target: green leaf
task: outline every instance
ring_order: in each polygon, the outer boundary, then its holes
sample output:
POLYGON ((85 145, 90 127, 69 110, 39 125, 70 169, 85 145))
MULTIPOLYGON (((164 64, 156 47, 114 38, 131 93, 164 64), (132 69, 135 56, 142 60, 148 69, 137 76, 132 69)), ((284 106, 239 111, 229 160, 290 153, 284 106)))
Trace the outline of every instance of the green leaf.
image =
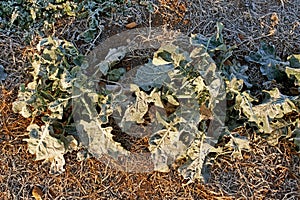
POLYGON ((295 54, 288 56, 287 60, 289 61, 290 65, 291 68, 295 68, 299 69, 300 67, 300 54, 295 54))
POLYGON ((169 77, 168 73, 174 69, 174 65, 162 65, 156 66, 150 62, 138 68, 137 72, 134 79, 134 83, 136 84, 144 90, 146 91, 150 91, 153 87, 159 88, 165 83, 163 82, 168 82, 169 77))
POLYGON ((270 80, 284 80, 286 76, 282 69, 281 70, 280 66, 284 66, 289 64, 285 62, 282 62, 280 58, 276 56, 275 52, 275 48, 274 46, 263 43, 262 42, 260 49, 256 52, 252 52, 248 55, 250 56, 245 56, 245 60, 249 62, 253 62, 259 64, 260 64, 260 70, 264 76, 265 75, 270 80))
POLYGON ((229 47, 224 43, 222 32, 224 26, 222 23, 218 22, 216 25, 217 29, 216 33, 212 36, 208 38, 200 34, 194 35, 192 35, 191 39, 191 43, 196 46, 203 46, 205 50, 209 55, 213 57, 215 62, 219 69, 222 69, 225 62, 227 60, 232 56, 233 51, 236 47, 237 46, 229 47))
POLYGON ((108 79, 111 81, 117 81, 126 73, 126 69, 124 68, 117 68, 119 69, 114 69, 109 71, 108 74, 108 79))
POLYGON ((248 66, 246 65, 240 65, 239 63, 235 62, 233 62, 233 65, 227 66, 226 65, 223 69, 223 72, 227 79, 230 81, 233 79, 238 79, 243 80, 243 83, 249 88, 253 87, 249 80, 249 76, 246 73, 247 69, 248 71, 248 66))
POLYGON ((216 24, 217 30, 216 32, 212 37, 208 38, 200 34, 198 34, 192 35, 191 39, 191 43, 194 45, 199 45, 201 44, 205 46, 207 50, 207 51, 212 53, 216 51, 226 51, 227 49, 226 45, 224 44, 222 32, 224 25, 221 23, 219 22, 216 24))

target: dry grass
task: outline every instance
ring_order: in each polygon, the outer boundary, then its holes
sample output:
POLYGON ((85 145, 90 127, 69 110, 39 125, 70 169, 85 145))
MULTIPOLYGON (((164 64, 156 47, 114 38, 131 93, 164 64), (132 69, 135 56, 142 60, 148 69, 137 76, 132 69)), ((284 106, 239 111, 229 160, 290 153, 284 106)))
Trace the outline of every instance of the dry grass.
POLYGON ((222 156, 218 158, 218 162, 216 163, 212 172, 212 182, 218 185, 218 189, 223 191, 228 195, 233 195, 242 199, 252 198, 261 199, 300 199, 300 194, 299 192, 300 176, 299 172, 300 168, 300 161, 299 154, 293 152, 290 148, 293 144, 293 143, 285 141, 280 142, 277 146, 271 146, 262 140, 252 143, 252 148, 251 152, 245 153, 242 160, 237 161, 233 161, 227 156, 222 156))
MULTIPOLYGON (((60 175, 54 176, 49 174, 49 165, 33 161, 34 156, 30 155, 27 151, 26 143, 21 140, 26 137, 26 128, 32 119, 25 119, 11 111, 11 104, 16 97, 19 84, 25 82, 30 78, 26 69, 29 65, 28 59, 36 42, 26 46, 18 35, 9 35, 0 33, 0 61, 9 75, 7 79, 1 88, 0 97, 0 199, 34 199, 31 192, 35 186, 41 190, 44 199, 300 199, 300 159, 291 142, 282 140, 274 147, 269 145, 262 139, 252 139, 252 151, 244 153, 244 160, 231 160, 230 154, 220 156, 212 168, 212 176, 208 184, 196 183, 184 187, 182 178, 174 170, 169 173, 159 173, 155 172, 142 174, 119 172, 109 167, 108 163, 90 159, 80 162, 76 162, 76 152, 66 154, 66 172, 60 175)), ((74 21, 65 19, 58 22, 52 34, 73 42, 82 53, 87 53, 107 37, 124 30, 127 22, 136 21, 140 27, 148 26, 150 22, 155 26, 167 23, 171 29, 180 29, 185 33, 201 33, 205 35, 209 35, 215 32, 215 23, 220 20, 225 25, 224 36, 228 44, 238 46, 234 54, 235 58, 240 58, 251 51, 257 49, 260 42, 265 41, 276 46, 278 55, 283 58, 292 53, 300 53, 300 0, 252 1, 240 0, 226 1, 220 0, 188 1, 188 4, 183 1, 157 0, 157 13, 150 16, 143 6, 135 5, 128 10, 126 14, 106 20, 103 32, 99 32, 98 39, 90 43, 85 43, 76 39, 79 33, 87 27, 85 21, 74 21)))
POLYGON ((300 24, 299 20, 300 16, 300 0, 293 0, 259 1, 235 0, 231 1, 225 0, 217 0, 219 1, 209 0, 204 1, 196 0, 186 2, 186 11, 184 15, 179 15, 175 13, 182 13, 182 7, 177 6, 177 12, 173 12, 166 0, 158 0, 168 5, 160 7, 160 11, 163 15, 166 23, 175 28, 180 29, 188 34, 193 33, 201 33, 205 35, 214 34, 216 22, 221 22, 225 25, 224 34, 227 42, 232 45, 235 44, 239 47, 234 55, 242 55, 259 47, 260 42, 265 41, 276 46, 277 54, 283 58, 292 53, 300 53, 300 24))

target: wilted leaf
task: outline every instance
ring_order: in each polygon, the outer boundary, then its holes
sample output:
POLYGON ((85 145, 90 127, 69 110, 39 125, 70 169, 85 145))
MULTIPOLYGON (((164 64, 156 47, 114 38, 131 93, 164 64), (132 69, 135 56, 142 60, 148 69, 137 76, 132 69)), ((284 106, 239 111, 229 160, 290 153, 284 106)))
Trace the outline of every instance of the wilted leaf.
POLYGON ((251 102, 254 100, 251 100, 249 95, 245 95, 246 93, 238 100, 240 103, 240 108, 243 114, 247 117, 249 122, 254 122, 259 128, 261 132, 267 133, 271 133, 275 128, 273 124, 273 120, 277 118, 282 118, 286 114, 290 113, 297 110, 297 109, 293 102, 286 96, 281 94, 277 88, 270 91, 265 91, 266 96, 267 96, 265 100, 260 104, 254 106, 251 102))
POLYGON ((229 82, 229 79, 226 83, 227 88, 226 88, 228 92, 233 92, 237 94, 242 91, 244 81, 242 79, 238 79, 235 77, 233 77, 229 82))
POLYGON ((173 63, 175 69, 176 68, 180 66, 183 67, 181 62, 189 62, 190 60, 188 56, 187 52, 183 51, 178 46, 170 45, 164 45, 166 46, 161 46, 160 49, 155 52, 153 58, 152 63, 157 66, 166 65, 173 63))
POLYGON ((15 9, 11 15, 11 17, 10 24, 12 25, 19 15, 18 11, 16 10, 15 9))
POLYGON ((139 123, 143 123, 144 121, 143 116, 147 113, 149 104, 154 101, 152 99, 152 98, 144 92, 142 91, 136 91, 135 93, 136 97, 136 101, 130 106, 128 108, 125 112, 121 123, 121 127, 124 127, 124 123, 129 122, 139 123))
MULTIPOLYGON (((92 92, 90 87, 84 88, 78 83, 77 89, 85 94, 78 95, 90 97, 89 99, 78 102, 81 118, 78 122, 78 127, 81 141, 95 157, 99 157, 105 153, 115 159, 124 156, 129 156, 130 152, 126 151, 121 145, 112 139, 112 128, 108 123, 108 117, 112 115, 115 122, 119 124, 123 131, 129 134, 136 133, 137 126, 145 124, 145 132, 150 132, 149 147, 155 170, 166 172, 175 161, 183 157, 187 158, 186 167, 182 167, 182 172, 193 181, 201 176, 203 164, 209 152, 217 152, 213 145, 219 136, 213 135, 218 132, 208 127, 209 122, 222 126, 223 116, 219 116, 223 107, 217 108, 221 101, 225 100, 225 89, 221 75, 214 61, 208 53, 203 45, 190 45, 191 49, 185 50, 187 46, 181 47, 168 44, 163 46, 154 53, 153 60, 132 71, 122 77, 121 82, 114 85, 107 85, 104 97, 99 104, 100 111, 95 110, 92 98, 87 94, 92 92), (206 140, 199 145, 195 138, 203 138, 207 131, 209 135, 206 140), (156 128, 149 127, 147 123, 154 124, 156 128), (167 114, 159 111, 164 108, 167 114), (145 120, 146 113, 150 119, 145 120)), ((103 73, 109 75, 115 71, 109 71, 110 63, 114 64, 122 59, 128 49, 122 47, 111 52, 112 57, 108 56, 98 66, 103 73)), ((220 43, 214 50, 225 50, 221 33, 222 25, 218 24, 218 32, 214 39, 220 43)), ((82 77, 86 82, 86 86, 92 85, 88 77, 82 77)), ((188 44, 189 40, 181 42, 188 44)), ((225 58, 230 54, 225 53, 225 58)))
POLYGON ((173 105, 178 106, 180 105, 178 101, 173 97, 175 96, 170 95, 166 95, 167 101, 173 105))
POLYGON ((96 67, 98 67, 100 71, 101 71, 103 75, 107 75, 108 72, 110 67, 121 61, 125 56, 127 52, 127 47, 123 46, 120 47, 111 49, 110 49, 104 61, 100 62, 96 67))
POLYGON ((179 156, 186 151, 187 145, 183 143, 184 142, 180 140, 180 134, 179 134, 177 129, 176 129, 175 125, 181 121, 175 119, 174 122, 167 123, 159 115, 156 116, 159 117, 158 121, 166 125, 167 126, 163 129, 155 133, 150 137, 149 142, 149 148, 154 164, 154 169, 157 171, 164 172, 168 172, 169 170, 169 166, 176 160, 178 156, 179 156))
MULTIPOLYGON (((117 95, 112 95, 113 100, 112 102, 111 109, 114 110, 113 116, 116 121, 122 130, 124 132, 132 134, 139 137, 147 135, 153 131, 159 130, 160 126, 158 126, 154 117, 155 112, 160 112, 164 115, 164 107, 161 101, 161 94, 155 90, 148 94, 140 90, 138 86, 134 84, 130 84, 130 92, 123 86, 122 92, 117 95), (143 123, 145 122, 145 116, 147 112, 150 119, 144 127, 143 123)), ((106 109, 104 105, 103 109, 104 113, 106 109)))
POLYGON ((157 66, 152 64, 152 63, 148 63, 138 68, 134 79, 134 83, 136 84, 143 89, 143 90, 148 91, 155 87, 160 88, 163 84, 164 82, 168 81, 169 78, 168 73, 174 69, 174 65, 163 65, 157 66))
POLYGON ((128 156, 130 152, 126 150, 122 147, 120 143, 115 142, 113 139, 113 135, 111 134, 112 128, 113 127, 107 127, 105 128, 101 127, 102 122, 100 121, 92 121, 88 122, 81 120, 77 128, 80 131, 81 141, 85 141, 85 146, 88 147, 89 152, 93 154, 93 156, 99 157, 103 155, 108 155, 112 157, 113 159, 118 160, 120 156, 128 156), (82 138, 85 136, 87 138, 82 138))
POLYGON ((48 104, 48 108, 52 113, 51 112, 51 117, 62 120, 63 115, 64 107, 65 109, 69 102, 69 100, 70 98, 65 99, 57 98, 56 100, 48 104))
POLYGON ((31 114, 30 110, 29 110, 26 102, 24 101, 15 101, 14 103, 13 101, 12 108, 13 112, 21 114, 24 118, 28 118, 32 115, 31 114))
POLYGON ((299 88, 298 90, 300 91, 300 59, 300 55, 292 55, 288 57, 288 60, 290 64, 290 67, 286 67, 285 71, 289 78, 290 78, 294 77, 295 79, 295 83, 299 88))
POLYGON ((50 173, 60 173, 64 172, 64 167, 65 161, 63 156, 65 152, 66 152, 64 143, 58 139, 51 136, 50 135, 50 128, 51 128, 49 124, 46 124, 40 128, 37 124, 31 124, 27 129, 29 132, 30 139, 24 139, 28 144, 28 150, 31 154, 35 154, 36 157, 35 160, 44 160, 44 162, 51 162, 50 173))
POLYGON ((204 181, 204 182, 207 181, 205 177, 209 177, 209 174, 204 174, 203 168, 205 164, 205 161, 209 153, 214 152, 216 153, 221 152, 221 149, 218 149, 203 141, 205 137, 203 133, 201 134, 196 137, 186 152, 185 156, 188 160, 181 166, 180 166, 178 170, 187 182, 186 184, 189 184, 193 182, 197 179, 204 181))
POLYGON ((296 84, 299 85, 300 85, 300 69, 290 68, 291 67, 286 67, 286 72, 289 77, 294 76, 296 79, 296 84))
POLYGON ((246 138, 241 137, 237 137, 231 136, 230 141, 225 145, 229 147, 234 150, 233 151, 232 154, 233 158, 241 159, 243 158, 242 153, 242 151, 249 151, 251 148, 249 144, 249 140, 246 138))
MULTIPOLYGON (((58 85, 61 91, 68 92, 70 92, 70 90, 72 87, 72 82, 74 81, 75 77, 66 69, 64 69, 64 71, 61 75, 60 73, 60 78, 58 79, 59 81, 58 85)), ((52 89, 56 89, 57 85, 54 84, 55 87, 52 89)))
POLYGON ((164 126, 164 128, 151 135, 149 142, 150 146, 149 149, 151 153, 154 163, 155 170, 165 172, 169 170, 169 166, 179 157, 182 157, 189 148, 195 137, 199 133, 198 126, 200 119, 199 106, 197 100, 193 98, 191 93, 185 92, 192 88, 187 86, 176 94, 179 99, 179 107, 168 118, 171 122, 167 122, 158 112, 156 115, 158 122, 164 126))

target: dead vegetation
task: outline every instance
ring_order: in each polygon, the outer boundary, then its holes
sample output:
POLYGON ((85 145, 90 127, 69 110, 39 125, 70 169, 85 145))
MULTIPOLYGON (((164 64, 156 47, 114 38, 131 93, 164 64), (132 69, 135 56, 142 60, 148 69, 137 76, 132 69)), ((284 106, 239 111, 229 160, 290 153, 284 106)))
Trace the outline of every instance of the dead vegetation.
MULTIPOLYGON (((66 155, 66 172, 58 176, 49 175, 49 165, 33 161, 34 157, 27 152, 26 143, 21 140, 26 137, 26 128, 31 121, 13 113, 11 109, 11 104, 16 98, 18 88, 20 84, 26 82, 30 77, 27 70, 29 65, 28 56, 32 51, 35 41, 28 45, 23 42, 18 35, 0 33, 0 61, 8 75, 1 88, 0 97, 0 199, 34 199, 31 191, 40 192, 43 199, 300 199, 300 158, 291 141, 283 140, 275 146, 268 145, 262 138, 256 137, 251 139, 252 151, 243 153, 243 160, 232 160, 230 153, 220 156, 212 167, 212 175, 208 184, 195 183, 184 187, 181 177, 174 171, 167 173, 160 173, 156 172, 139 174, 120 172, 110 168, 108 163, 90 159, 80 162, 76 162, 76 152, 66 155)), ((222 22, 225 26, 224 36, 227 44, 237 45, 234 55, 237 59, 258 48, 260 42, 264 41, 276 46, 278 56, 284 58, 293 53, 300 53, 300 0, 254 1, 240 0, 228 1, 196 0, 184 2, 180 1, 156 0, 156 14, 150 16, 144 7, 136 3, 124 15, 118 16, 114 14, 112 18, 107 19, 102 31, 98 32, 97 39, 90 43, 86 43, 76 39, 81 30, 86 29, 84 20, 78 21, 63 19, 56 24, 56 28, 50 31, 55 35, 73 42, 83 53, 87 53, 107 37, 127 29, 125 25, 133 21, 137 22, 138 27, 167 24, 172 29, 179 29, 186 34, 197 33, 209 35, 214 32, 216 22, 222 22)))

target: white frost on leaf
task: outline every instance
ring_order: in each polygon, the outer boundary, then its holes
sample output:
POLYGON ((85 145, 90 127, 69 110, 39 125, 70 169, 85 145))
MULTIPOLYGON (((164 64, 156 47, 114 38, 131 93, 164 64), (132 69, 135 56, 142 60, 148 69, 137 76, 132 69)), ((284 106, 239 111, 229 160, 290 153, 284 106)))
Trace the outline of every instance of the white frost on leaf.
POLYGON ((179 156, 186 150, 187 146, 181 141, 180 140, 180 134, 178 134, 178 130, 176 129, 175 125, 178 124, 179 120, 174 120, 174 122, 168 123, 163 120, 158 113, 157 118, 158 116, 158 121, 165 125, 165 129, 158 131, 154 134, 153 134, 149 140, 149 150, 150 150, 154 165, 154 170, 157 171, 163 172, 167 172, 169 171, 169 167, 177 158, 179 156))
POLYGON ((125 56, 128 50, 126 47, 127 46, 120 46, 122 47, 114 48, 110 49, 104 61, 100 62, 97 66, 103 75, 107 75, 107 74, 109 70, 110 66, 112 66, 122 60, 125 56))
POLYGON ((29 132, 30 138, 28 139, 24 139, 28 144, 28 150, 31 154, 35 154, 36 157, 35 160, 44 160, 44 162, 51 162, 50 173, 62 173, 65 171, 64 168, 65 161, 63 156, 66 152, 65 147, 63 142, 58 139, 51 136, 49 131, 50 127, 49 124, 45 124, 47 125, 41 127, 41 128, 37 125, 35 124, 31 124, 27 129, 29 132))
POLYGON ((128 151, 121 146, 121 144, 114 141, 111 132, 114 129, 111 127, 107 127, 105 128, 101 127, 102 122, 99 120, 95 121, 95 120, 88 122, 81 120, 79 124, 81 124, 78 126, 82 126, 82 130, 80 127, 79 131, 80 129, 86 133, 88 138, 86 138, 88 142, 88 146, 89 152, 93 154, 94 156, 99 157, 102 155, 108 155, 117 160, 121 156, 127 156, 129 155, 129 151, 128 151))
POLYGON ((31 113, 27 106, 27 103, 24 101, 15 101, 14 103, 13 101, 12 108, 13 112, 21 114, 24 118, 29 118, 31 115, 31 113))
POLYGON ((187 182, 186 184, 190 184, 191 183, 196 179, 204 180, 204 175, 202 172, 202 167, 203 169, 205 163, 205 159, 208 154, 212 152, 218 153, 222 151, 220 148, 216 148, 205 142, 204 141, 205 138, 204 133, 199 133, 197 137, 196 137, 191 145, 187 150, 185 156, 187 158, 187 162, 178 168, 179 173, 180 173, 187 182))

